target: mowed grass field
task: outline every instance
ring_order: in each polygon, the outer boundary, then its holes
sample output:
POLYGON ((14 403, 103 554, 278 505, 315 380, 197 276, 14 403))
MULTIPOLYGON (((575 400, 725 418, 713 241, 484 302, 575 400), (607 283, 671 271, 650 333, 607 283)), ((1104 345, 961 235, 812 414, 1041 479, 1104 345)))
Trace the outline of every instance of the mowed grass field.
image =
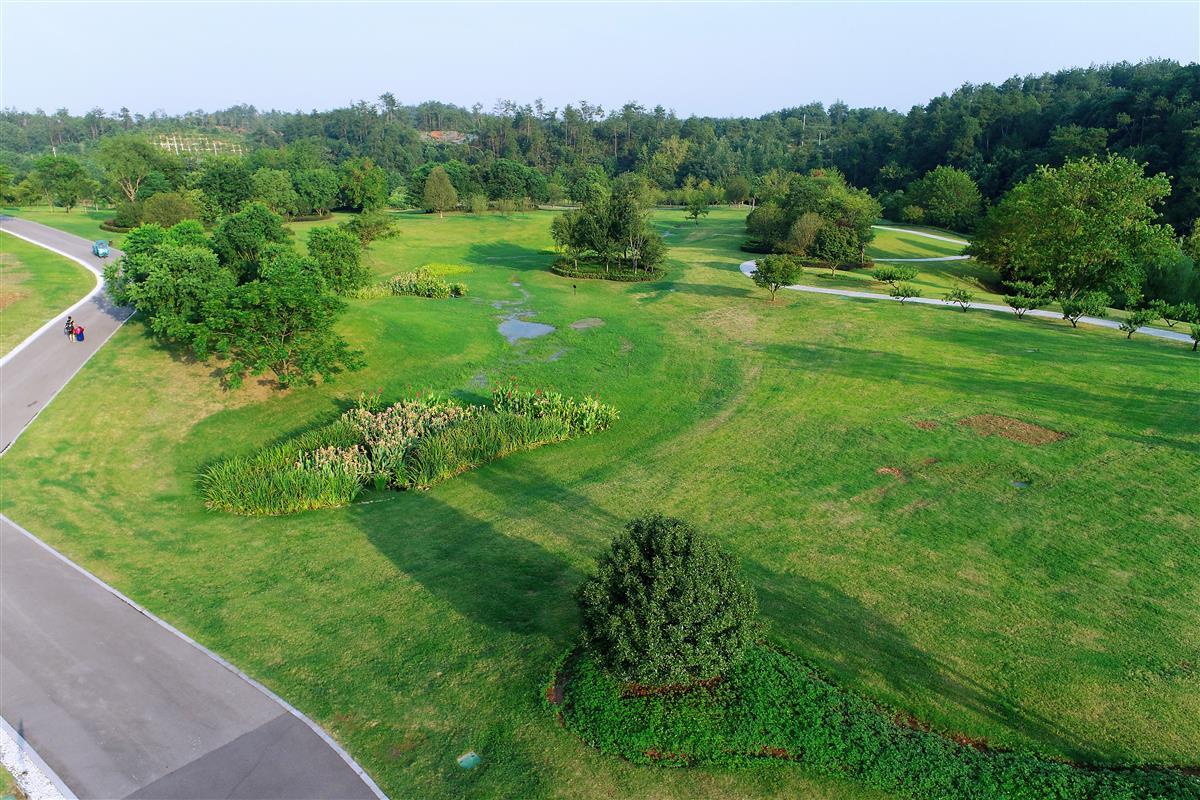
POLYGON ((95 285, 95 276, 74 262, 9 234, 0 232, 0 355, 7 353, 51 318, 88 293, 95 285))
POLYGON ((432 262, 462 263, 470 296, 444 302, 405 297, 352 302, 341 327, 370 365, 329 385, 280 393, 262 384, 224 393, 208 372, 154 345, 136 318, 118 332, 4 458, 3 512, 271 687, 327 727, 394 797, 436 798, 748 797, 877 798, 854 784, 811 779, 794 763, 737 771, 640 767, 598 754, 560 728, 542 701, 550 664, 579 634, 573 592, 626 519, 655 509, 688 518, 734 551, 758 593, 771 638, 855 689, 944 729, 1054 756, 1121 763, 1195 763, 1200 747, 1200 526, 1194 512, 1200 505, 1200 361, 1182 345, 1042 320, 782 292, 774 305, 739 272, 744 213, 721 209, 696 226, 675 211, 655 215, 671 246, 668 278, 648 285, 574 281, 549 274, 549 214, 400 216, 400 236, 374 246, 369 260, 379 277, 432 262), (620 407, 623 419, 607 433, 506 458, 422 493, 370 493, 348 509, 252 520, 204 510, 194 480, 202 466, 331 419, 360 391, 381 388, 387 398, 431 388, 481 400, 491 383, 511 376, 528 385, 597 396, 620 407), (976 433, 957 422, 976 413, 1012 416, 1068 435, 1038 447, 976 433), (510 347, 495 329, 500 318, 520 306, 557 331, 510 347), (483 767, 463 772, 454 759, 473 748, 483 767), (591 316, 605 325, 576 331, 569 324, 591 316))

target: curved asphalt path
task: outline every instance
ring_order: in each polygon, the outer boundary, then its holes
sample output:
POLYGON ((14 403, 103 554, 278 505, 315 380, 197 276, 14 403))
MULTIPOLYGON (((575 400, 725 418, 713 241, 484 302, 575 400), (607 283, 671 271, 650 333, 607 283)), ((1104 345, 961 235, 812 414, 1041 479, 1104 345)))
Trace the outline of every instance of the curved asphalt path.
MULTIPOLYGON (((371 779, 320 728, 261 685, 62 556, 8 518, 0 514, 0 715, 38 754, 66 790, 82 798, 350 798, 368 800, 385 797, 371 779)), ((85 343, 68 342, 61 329, 65 311, 0 360, 0 429, 5 449, 132 313, 108 304, 98 281, 96 289, 69 310, 87 330, 85 343)), ((68 257, 97 273, 89 241, 36 223, 4 217, 0 228, 68 257)))
MULTIPOLYGON (((790 285, 782 288, 797 291, 864 299, 898 301, 898 299, 885 294, 803 285, 790 285)), ((1138 334, 1192 344, 1190 335, 1154 327, 1144 326, 1137 330, 1138 334)), ((1084 316, 1079 319, 1080 324, 1119 329, 1119 323, 1113 320, 1084 316)), ((914 297, 905 301, 909 303, 957 308, 956 304, 941 299, 914 297)), ((1012 308, 1006 305, 972 302, 968 308, 1013 314, 1012 308)), ((1059 313, 1037 309, 1032 309, 1025 312, 1025 316, 1061 320, 1063 316, 1059 313)), ((740 263, 740 271, 750 278, 756 268, 754 259, 740 263)))

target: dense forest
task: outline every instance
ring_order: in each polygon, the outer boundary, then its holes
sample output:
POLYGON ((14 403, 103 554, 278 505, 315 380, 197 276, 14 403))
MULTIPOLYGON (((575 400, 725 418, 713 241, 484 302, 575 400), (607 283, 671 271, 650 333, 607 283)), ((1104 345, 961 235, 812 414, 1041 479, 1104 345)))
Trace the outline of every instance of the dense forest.
MULTIPOLYGON (((4 110, 0 115, 0 187, 11 201, 43 155, 76 157, 95 182, 94 196, 110 190, 95 156, 103 139, 130 131, 153 136, 182 131, 209 135, 250 154, 251 168, 287 169, 286 157, 258 154, 290 152, 310 170, 322 164, 336 170, 343 163, 364 157, 387 173, 387 193, 417 196, 434 163, 445 164, 461 200, 483 193, 494 200, 519 194, 539 202, 573 199, 576 187, 599 169, 609 176, 640 172, 671 201, 678 201, 680 191, 710 186, 715 198, 753 201, 769 175, 835 167, 852 187, 868 189, 893 214, 906 203, 901 192, 937 166, 958 168, 973 179, 986 204, 994 201, 1042 164, 1057 166, 1070 159, 1112 152, 1146 165, 1146 174, 1166 173, 1173 189, 1162 205, 1163 219, 1182 235, 1190 232, 1200 212, 1200 67, 1163 60, 1066 70, 1051 74, 1012 78, 1000 84, 965 85, 908 112, 812 103, 750 118, 680 117, 661 106, 649 109, 635 103, 609 109, 583 102, 558 108, 500 100, 490 111, 431 102, 405 106, 390 94, 345 108, 307 112, 260 111, 244 104, 221 111, 142 115, 93 109, 85 113, 4 110)), ((165 174, 148 180, 140 200, 183 179, 165 174)))

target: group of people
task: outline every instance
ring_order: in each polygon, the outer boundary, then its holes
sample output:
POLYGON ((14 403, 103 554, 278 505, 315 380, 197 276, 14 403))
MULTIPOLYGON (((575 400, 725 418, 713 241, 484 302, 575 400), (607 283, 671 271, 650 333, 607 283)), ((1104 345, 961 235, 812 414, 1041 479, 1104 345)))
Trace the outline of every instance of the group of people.
POLYGON ((73 316, 68 316, 64 325, 64 332, 69 340, 84 342, 84 335, 85 329, 74 320, 73 316))

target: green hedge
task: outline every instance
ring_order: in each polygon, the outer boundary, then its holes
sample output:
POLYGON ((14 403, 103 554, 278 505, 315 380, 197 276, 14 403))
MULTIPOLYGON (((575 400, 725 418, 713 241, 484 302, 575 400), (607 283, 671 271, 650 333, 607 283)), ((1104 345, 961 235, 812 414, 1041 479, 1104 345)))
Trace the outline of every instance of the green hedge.
POLYGON ((988 751, 957 743, 936 733, 906 727, 865 698, 834 685, 801 660, 777 650, 758 645, 722 681, 683 692, 625 697, 623 684, 603 671, 584 650, 567 660, 564 683, 556 671, 546 697, 567 728, 603 752, 622 756, 634 762, 676 766, 692 765, 742 766, 774 759, 791 759, 816 774, 850 778, 897 796, 939 800, 1200 800, 1200 779, 1170 770, 1083 768, 1025 753, 988 751))
POLYGON ((120 226, 115 224, 114 220, 105 220, 98 226, 105 231, 115 233, 127 233, 134 229, 133 228, 120 226))
POLYGON ((664 270, 656 268, 648 271, 642 270, 637 271, 616 269, 606 272, 603 266, 574 268, 564 263, 559 262, 551 266, 551 271, 555 274, 565 277, 572 278, 609 280, 620 282, 640 282, 656 280, 660 278, 665 274, 664 270))

